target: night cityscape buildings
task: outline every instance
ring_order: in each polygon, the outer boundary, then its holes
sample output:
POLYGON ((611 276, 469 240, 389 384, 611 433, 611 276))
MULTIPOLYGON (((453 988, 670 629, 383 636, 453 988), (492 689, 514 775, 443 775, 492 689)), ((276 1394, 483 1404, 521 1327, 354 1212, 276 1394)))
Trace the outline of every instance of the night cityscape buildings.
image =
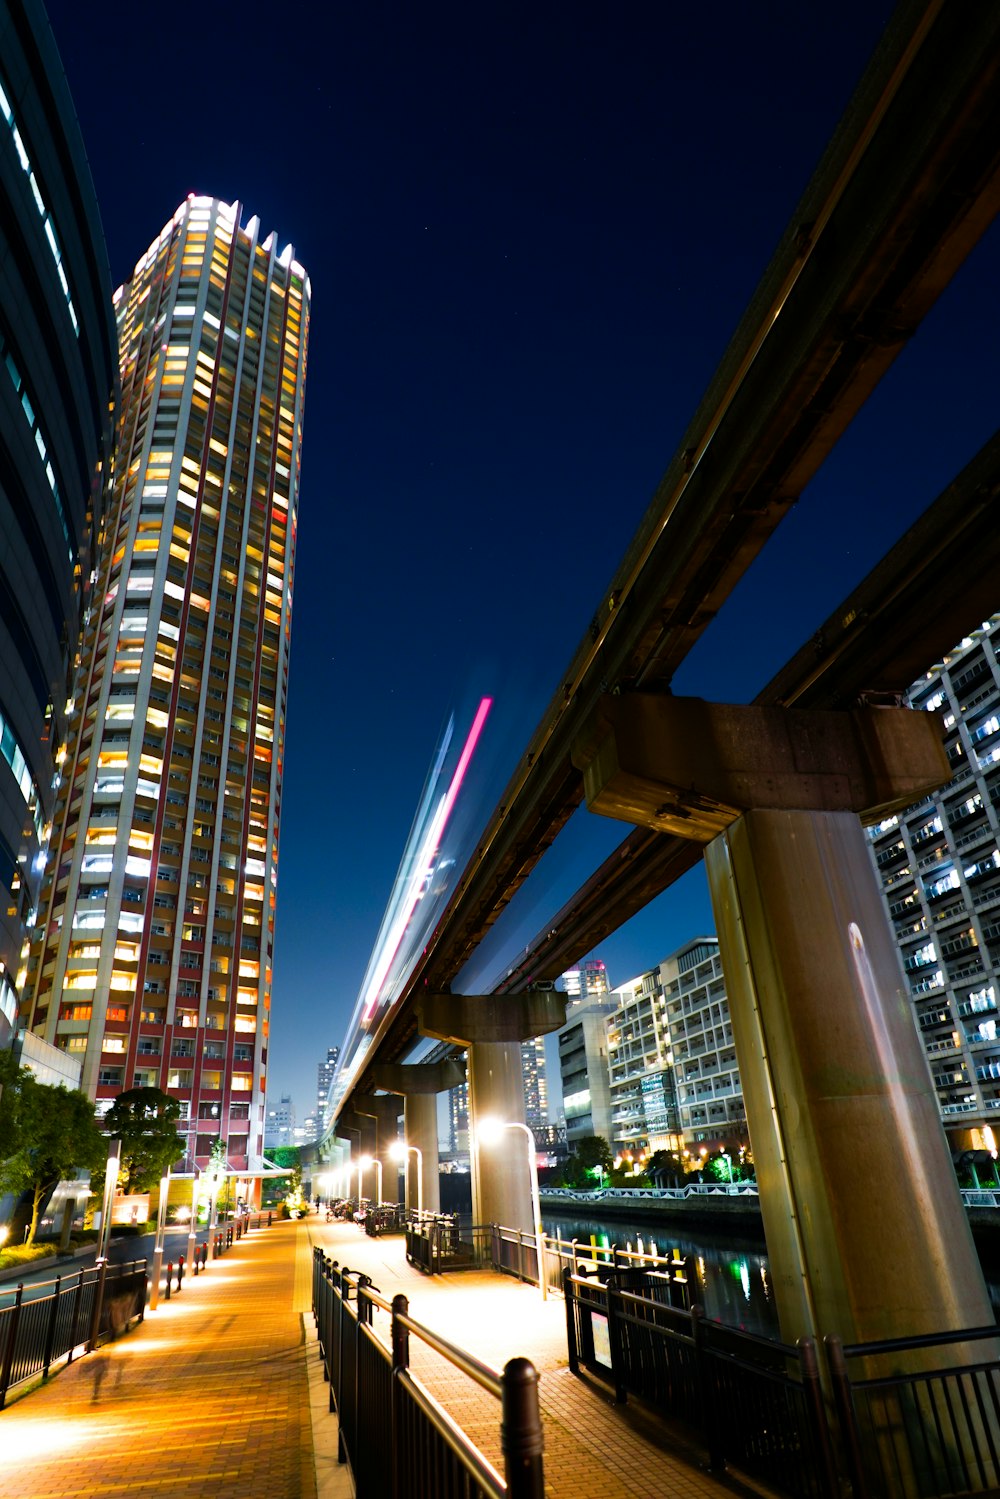
POLYGON ((329 1099, 330 1089, 332 1085, 340 1052, 339 1046, 327 1047, 326 1057, 317 1065, 317 1085, 315 1117, 321 1133, 326 1127, 330 1110, 329 1099))
POLYGON ((103 1112, 122 1088, 157 1085, 180 1101, 189 1164, 205 1165, 220 1138, 234 1170, 252 1170, 262 1152, 293 572, 310 290, 303 267, 253 220, 241 224, 240 205, 190 195, 159 234, 115 297, 122 390, 115 471, 98 540, 95 600, 87 615, 65 751, 46 876, 26 985, 30 1028, 83 1062, 82 1084, 103 1112))
POLYGON ((955 773, 948 785, 899 816, 889 817, 869 829, 871 851, 901 958, 903 973, 938 1095, 943 1122, 954 1147, 995 1150, 1000 1108, 1000 1042, 997 1001, 1000 983, 1000 615, 995 615, 910 688, 907 699, 911 707, 943 713, 948 757, 955 773))
POLYGON ((35 913, 55 796, 54 779, 67 727, 80 624, 91 594, 95 529, 99 528, 112 444, 112 417, 118 381, 114 327, 108 292, 110 276, 96 200, 76 115, 45 13, 33 0, 2 0, 0 10, 0 568, 0 1049, 10 1045, 23 1007, 24 947, 35 913))

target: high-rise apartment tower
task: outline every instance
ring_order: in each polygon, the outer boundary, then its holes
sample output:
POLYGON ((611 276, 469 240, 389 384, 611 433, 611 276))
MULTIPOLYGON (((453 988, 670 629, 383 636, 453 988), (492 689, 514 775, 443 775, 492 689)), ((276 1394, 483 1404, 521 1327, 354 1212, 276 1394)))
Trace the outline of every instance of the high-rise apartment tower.
POLYGON ((158 1085, 180 1100, 190 1159, 203 1166, 221 1135, 234 1169, 252 1169, 262 1146, 293 571, 310 289, 303 267, 253 220, 241 227, 240 206, 192 196, 182 204, 115 296, 122 391, 116 468, 99 541, 95 601, 89 614, 29 980, 32 1030, 83 1059, 83 1085, 103 1108, 123 1087, 158 1085))

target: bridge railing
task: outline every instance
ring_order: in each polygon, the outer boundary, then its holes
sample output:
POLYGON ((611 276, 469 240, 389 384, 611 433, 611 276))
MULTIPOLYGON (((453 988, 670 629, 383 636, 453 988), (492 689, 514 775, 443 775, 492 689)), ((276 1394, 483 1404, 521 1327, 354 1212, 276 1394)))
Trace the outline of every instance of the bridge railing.
POLYGON ((583 1370, 611 1385, 619 1402, 635 1396, 701 1436, 711 1469, 733 1464, 791 1499, 827 1499, 848 1492, 856 1499, 936 1499, 1000 1493, 1000 1326, 844 1347, 835 1335, 824 1339, 831 1402, 826 1401, 814 1340, 802 1339, 794 1346, 708 1321, 698 1305, 686 1310, 674 1300, 671 1282, 646 1266, 606 1263, 577 1275, 568 1264, 563 1274, 569 1367, 575 1374, 583 1370))
POLYGON ((20 1282, 13 1291, 0 1293, 0 1409, 4 1407, 9 1390, 38 1375, 47 1380, 52 1365, 63 1359, 70 1363, 78 1350, 96 1346, 105 1338, 128 1330, 135 1320, 142 1320, 145 1311, 147 1261, 143 1259, 118 1266, 95 1267, 27 1286, 20 1282))
POLYGON ((1000 1328, 995 1326, 929 1337, 845 1346, 834 1336, 825 1340, 851 1483, 857 1499, 874 1499, 878 1496, 916 1493, 933 1496, 1000 1493, 1000 1328), (943 1350, 947 1366, 899 1373, 900 1359, 930 1349, 943 1350))
POLYGON ((537 1373, 527 1359, 511 1359, 502 1372, 490 1368, 409 1316, 406 1296, 395 1296, 391 1304, 382 1298, 366 1276, 341 1268, 315 1248, 313 1266, 313 1303, 325 1376, 330 1385, 330 1408, 339 1415, 338 1460, 351 1466, 357 1499, 447 1499, 453 1495, 471 1499, 543 1499, 544 1483, 537 1373), (410 1337, 417 1339, 499 1401, 500 1444, 504 1459, 503 1477, 410 1370, 410 1337), (379 1337, 375 1324, 377 1315, 386 1336, 379 1337))
POLYGON ((605 1276, 564 1274, 569 1365, 574 1374, 583 1369, 612 1385, 619 1403, 634 1395, 701 1436, 711 1468, 722 1469, 729 1462, 795 1499, 830 1499, 840 1493, 822 1395, 815 1346, 807 1339, 796 1348, 708 1322, 698 1306, 686 1312, 671 1303, 671 1279, 639 1266, 610 1270, 605 1276))

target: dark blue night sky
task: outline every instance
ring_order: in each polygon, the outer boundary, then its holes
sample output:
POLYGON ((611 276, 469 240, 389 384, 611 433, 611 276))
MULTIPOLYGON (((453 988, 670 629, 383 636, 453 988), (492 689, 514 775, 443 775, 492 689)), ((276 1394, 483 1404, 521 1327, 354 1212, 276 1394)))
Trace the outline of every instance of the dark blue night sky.
MULTIPOLYGON (((781 3, 453 5, 323 4, 103 8, 58 0, 49 8, 87 143, 117 283, 190 190, 243 201, 308 267, 313 291, 283 816, 269 1092, 311 1099, 317 1059, 342 1039, 436 741, 450 710, 466 725, 482 692, 497 700, 459 819, 471 836, 480 830, 587 625, 892 10, 885 0, 848 0, 834 7, 781 3)), ((724 701, 750 698, 992 433, 996 418, 997 234, 983 242, 675 680, 675 690, 724 701)), ((580 814, 517 903, 481 971, 494 974, 628 830, 580 814)), ((712 923, 703 877, 697 870, 600 949, 615 983, 628 980, 712 923)))

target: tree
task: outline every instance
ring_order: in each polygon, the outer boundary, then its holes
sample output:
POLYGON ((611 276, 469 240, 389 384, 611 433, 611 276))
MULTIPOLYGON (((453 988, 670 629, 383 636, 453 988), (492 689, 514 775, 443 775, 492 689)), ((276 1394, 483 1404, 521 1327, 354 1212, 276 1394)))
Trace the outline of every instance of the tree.
POLYGON ((593 1187, 598 1185, 610 1176, 613 1166, 613 1156, 607 1140, 599 1136, 583 1136, 576 1144, 573 1153, 566 1162, 563 1173, 565 1184, 572 1186, 593 1187))
POLYGON ((106 1141, 95 1118, 93 1105, 84 1092, 41 1084, 30 1070, 23 1067, 11 1078, 9 1066, 4 1071, 0 1143, 6 1158, 0 1166, 0 1191, 30 1192, 31 1219, 27 1243, 34 1242, 41 1207, 59 1181, 72 1176, 78 1169, 95 1170, 106 1155, 106 1141))
POLYGON ((175 1123, 180 1114, 179 1102, 158 1088, 141 1087, 124 1091, 117 1096, 104 1121, 108 1134, 121 1139, 121 1158, 119 1181, 123 1192, 144 1191, 157 1184, 169 1167, 184 1154, 185 1140, 176 1130, 175 1123))

